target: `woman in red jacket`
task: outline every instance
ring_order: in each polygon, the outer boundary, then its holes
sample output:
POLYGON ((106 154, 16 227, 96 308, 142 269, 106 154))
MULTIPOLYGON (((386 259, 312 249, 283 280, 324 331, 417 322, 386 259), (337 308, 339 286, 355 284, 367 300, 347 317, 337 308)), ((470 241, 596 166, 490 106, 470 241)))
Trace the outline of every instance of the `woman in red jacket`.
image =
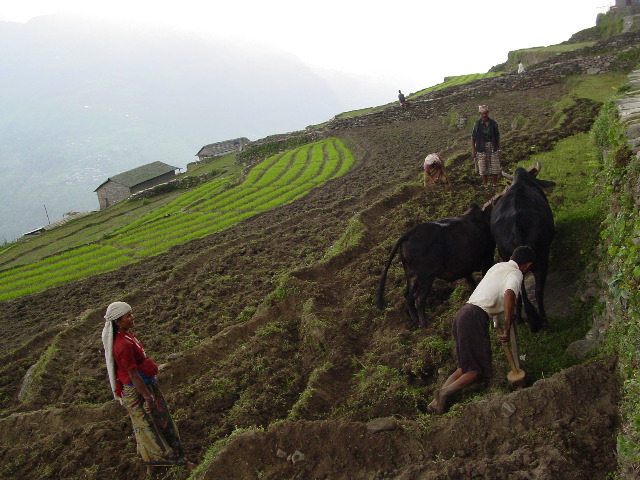
POLYGON ((156 466, 184 465, 190 470, 195 466, 186 459, 176 426, 171 417, 163 396, 156 381, 158 367, 146 354, 142 345, 133 333, 134 319, 131 306, 124 302, 114 302, 108 306, 105 317, 105 324, 102 335, 107 368, 114 397, 127 408, 133 425, 138 452, 150 471, 156 466))

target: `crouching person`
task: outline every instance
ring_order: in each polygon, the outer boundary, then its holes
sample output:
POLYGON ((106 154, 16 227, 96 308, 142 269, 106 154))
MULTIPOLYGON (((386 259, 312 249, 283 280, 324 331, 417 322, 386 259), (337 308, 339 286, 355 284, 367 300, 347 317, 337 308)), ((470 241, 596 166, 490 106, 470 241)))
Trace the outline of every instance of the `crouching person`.
POLYGON ((444 165, 444 162, 437 153, 430 153, 425 159, 423 164, 424 170, 424 188, 428 186, 429 180, 434 185, 441 183, 449 183, 449 182, 444 165))

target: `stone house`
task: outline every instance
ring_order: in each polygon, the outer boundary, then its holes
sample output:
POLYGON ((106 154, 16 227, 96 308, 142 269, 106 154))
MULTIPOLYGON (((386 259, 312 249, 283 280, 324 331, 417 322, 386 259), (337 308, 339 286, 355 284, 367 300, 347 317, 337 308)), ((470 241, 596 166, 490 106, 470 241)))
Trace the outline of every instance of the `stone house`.
POLYGON ((156 161, 113 176, 109 178, 98 187, 95 191, 98 197, 99 205, 101 210, 105 209, 121 201, 125 200, 135 193, 166 182, 175 177, 175 171, 180 169, 177 167, 171 166, 160 161, 156 161))
POLYGON ((631 15, 640 14, 640 0, 615 0, 615 6, 613 10, 620 14, 625 15, 631 15))
POLYGON ((615 5, 611 8, 607 14, 607 16, 617 19, 621 18, 623 20, 622 33, 626 33, 632 31, 640 30, 640 0, 616 0, 615 5))
POLYGON ((251 143, 249 139, 245 137, 232 139, 203 146, 196 155, 199 161, 209 158, 225 155, 237 151, 241 151, 246 144, 251 143))

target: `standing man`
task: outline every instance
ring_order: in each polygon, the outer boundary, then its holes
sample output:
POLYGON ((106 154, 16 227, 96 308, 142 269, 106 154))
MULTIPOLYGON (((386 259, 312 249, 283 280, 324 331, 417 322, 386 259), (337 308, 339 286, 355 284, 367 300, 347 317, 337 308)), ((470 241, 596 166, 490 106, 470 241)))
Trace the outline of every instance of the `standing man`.
POLYGON ((457 313, 452 323, 452 331, 456 346, 457 370, 451 375, 440 389, 435 390, 433 400, 426 409, 431 413, 440 414, 445 412, 447 401, 451 395, 483 378, 488 379, 493 376, 489 328, 490 318, 504 312, 505 320, 505 329, 497 338, 502 342, 508 341, 518 297, 524 275, 528 272, 535 261, 535 252, 528 246, 521 246, 515 249, 509 261, 497 263, 489 269, 470 297, 468 301, 457 313))
POLYGON ((409 104, 409 102, 407 102, 405 96, 401 91, 402 90, 398 90, 399 94, 398 95, 399 103, 400 103, 402 107, 407 107, 409 104))
POLYGON ((491 174, 493 187, 497 187, 498 176, 500 175, 500 135, 497 122, 489 117, 489 108, 485 105, 479 105, 479 114, 480 118, 474 123, 471 138, 472 157, 478 164, 478 169, 482 179, 483 186, 488 189, 487 179, 491 174))
POLYGON ((520 62, 519 60, 517 73, 523 73, 525 72, 525 68, 521 60, 520 62))

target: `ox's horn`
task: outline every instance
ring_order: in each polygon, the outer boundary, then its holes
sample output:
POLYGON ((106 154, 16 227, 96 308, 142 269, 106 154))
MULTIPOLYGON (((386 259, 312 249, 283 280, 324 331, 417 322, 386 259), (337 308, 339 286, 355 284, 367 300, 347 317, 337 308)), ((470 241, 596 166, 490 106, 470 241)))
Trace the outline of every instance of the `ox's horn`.
POLYGON ((513 176, 509 174, 504 171, 501 171, 502 176, 510 180, 511 181, 513 181, 514 177, 513 176))
POLYGON ((538 174, 540 173, 541 169, 541 165, 539 161, 536 161, 536 167, 538 174))

